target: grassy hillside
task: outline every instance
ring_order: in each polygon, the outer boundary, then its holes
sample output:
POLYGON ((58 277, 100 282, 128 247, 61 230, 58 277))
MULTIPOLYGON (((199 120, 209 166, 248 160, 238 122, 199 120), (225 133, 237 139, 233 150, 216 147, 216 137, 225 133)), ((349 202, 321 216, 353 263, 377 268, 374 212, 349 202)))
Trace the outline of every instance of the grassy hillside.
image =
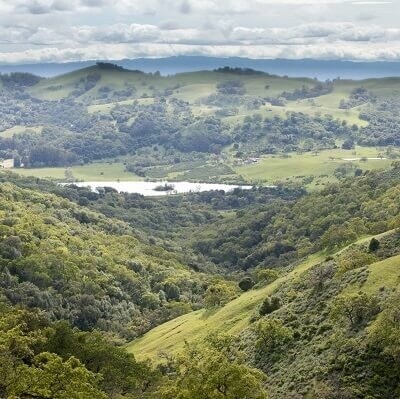
POLYGON ((293 271, 262 288, 246 292, 236 299, 230 302, 223 307, 209 310, 203 309, 177 318, 159 326, 127 346, 128 352, 134 353, 136 357, 141 359, 150 358, 157 361, 157 356, 161 353, 165 352, 170 353, 176 353, 183 349, 186 341, 191 342, 204 339, 211 334, 225 333, 238 334, 249 325, 250 319, 255 310, 259 306, 266 296, 271 295, 282 283, 291 281, 300 277, 302 273, 323 260, 324 254, 318 254, 311 257, 306 261, 295 267, 293 271))
POLYGON ((338 392, 334 395, 355 395, 350 397, 363 397, 369 393, 375 393, 379 398, 388 397, 396 391, 398 385, 389 377, 394 370, 393 358, 387 357, 385 366, 377 367, 386 358, 382 353, 373 355, 373 349, 368 349, 368 343, 373 341, 383 316, 391 308, 387 298, 396 297, 400 286, 400 237, 398 232, 392 231, 374 237, 381 241, 383 250, 375 256, 383 260, 364 265, 355 266, 343 273, 339 271, 343 261, 354 261, 355 254, 366 253, 371 237, 366 237, 332 255, 318 254, 295 267, 293 271, 262 288, 249 291, 222 307, 213 310, 193 312, 159 326, 127 346, 127 350, 141 359, 149 358, 154 362, 166 360, 165 354, 176 356, 188 345, 198 342, 206 342, 213 337, 232 335, 238 337, 241 348, 245 348, 250 364, 255 365, 266 373, 268 390, 271 398, 279 399, 293 397, 319 399, 329 392, 338 392), (280 306, 266 315, 260 312, 266 298, 279 298, 280 306), (279 339, 273 335, 284 330, 295 335, 288 342, 270 341, 279 339), (348 326, 348 316, 358 306, 362 312, 352 326, 348 326), (337 367, 346 367, 337 377, 337 367), (266 335, 259 339, 261 333, 266 335))
MULTIPOLYGON (((289 286, 294 285, 304 279, 307 271, 316 266, 322 264, 327 255, 326 253, 317 253, 298 265, 294 266, 293 270, 264 287, 246 292, 241 295, 221 308, 208 310, 204 309, 185 315, 158 326, 140 338, 127 345, 127 350, 140 359, 150 358, 157 361, 159 354, 166 353, 175 354, 184 348, 186 342, 203 341, 207 336, 222 333, 239 334, 251 324, 251 320, 260 305, 266 297, 274 294, 281 285, 289 286)), ((400 284, 400 254, 368 266, 369 274, 368 279, 362 287, 362 291, 376 294, 382 286, 395 290, 400 284)), ((359 291, 358 285, 350 285, 346 287, 346 292, 359 291)), ((364 237, 353 244, 357 245, 367 243, 372 237, 364 237)), ((374 237, 378 239, 394 233, 391 231, 374 237)), ((346 251, 347 247, 332 256, 337 256, 346 251)))

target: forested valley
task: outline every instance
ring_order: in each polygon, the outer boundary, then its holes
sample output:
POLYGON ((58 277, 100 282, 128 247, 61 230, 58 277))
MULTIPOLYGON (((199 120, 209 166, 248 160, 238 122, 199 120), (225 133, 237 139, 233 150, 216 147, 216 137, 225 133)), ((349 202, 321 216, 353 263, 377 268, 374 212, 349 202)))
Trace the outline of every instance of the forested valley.
POLYGON ((168 75, 130 71, 104 61, 90 67, 50 79, 23 73, 0 75, 0 242, 0 397, 10 399, 348 399, 392 399, 400 396, 400 149, 399 78, 353 81, 282 77, 247 69, 226 67, 208 71, 168 75), (111 182, 158 182, 159 195, 151 197, 110 187, 111 182), (168 189, 178 182, 236 184, 233 189, 176 193, 168 189), (95 181, 95 188, 84 185, 95 181))

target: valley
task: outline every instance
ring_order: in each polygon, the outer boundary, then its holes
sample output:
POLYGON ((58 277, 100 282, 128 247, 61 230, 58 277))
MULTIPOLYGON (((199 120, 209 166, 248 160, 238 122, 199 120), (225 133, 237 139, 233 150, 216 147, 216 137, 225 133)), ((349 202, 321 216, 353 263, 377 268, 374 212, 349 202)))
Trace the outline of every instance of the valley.
POLYGON ((400 273, 400 78, 319 81, 315 79, 280 76, 254 70, 228 67, 167 75, 130 70, 101 61, 95 65, 46 79, 25 73, 0 75, 0 155, 5 167, 0 172, 0 342, 0 390, 7 399, 57 398, 50 388, 60 376, 63 386, 71 387, 61 399, 281 399, 391 399, 398 396, 398 313, 400 273))

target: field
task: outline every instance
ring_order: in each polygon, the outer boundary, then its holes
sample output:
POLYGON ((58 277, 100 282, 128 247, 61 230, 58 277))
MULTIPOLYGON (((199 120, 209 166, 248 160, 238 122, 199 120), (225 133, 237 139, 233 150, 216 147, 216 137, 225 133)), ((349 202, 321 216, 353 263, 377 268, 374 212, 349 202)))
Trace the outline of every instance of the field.
POLYGON ((24 131, 29 130, 36 132, 37 134, 41 134, 43 127, 41 126, 29 127, 18 125, 4 131, 0 132, 0 137, 5 138, 10 138, 17 134, 23 133, 24 131))
MULTIPOLYGON (((377 157, 384 149, 369 147, 358 147, 354 150, 344 150, 340 149, 323 151, 316 153, 288 154, 288 157, 272 156, 263 157, 257 164, 230 167, 206 161, 202 162, 189 162, 167 167, 157 167, 149 169, 148 176, 152 179, 187 180, 203 182, 220 181, 241 181, 249 183, 266 184, 273 184, 277 182, 296 182, 301 183, 312 189, 337 180, 334 176, 335 169, 344 164, 353 164, 355 168, 366 170, 384 169, 390 167, 392 161, 388 159, 367 159, 377 157), (350 161, 344 159, 360 158, 364 157, 368 160, 356 160, 350 161), (313 175, 314 179, 306 180, 313 175)), ((143 179, 133 173, 126 171, 123 161, 98 162, 80 166, 47 168, 15 169, 21 175, 58 180, 64 180, 71 177, 70 172, 75 180, 84 181, 134 181, 143 179)))
POLYGON ((375 160, 369 159, 366 161, 361 160, 347 161, 344 159, 361 158, 377 158, 378 154, 382 153, 382 149, 370 147, 358 147, 353 150, 344 150, 340 149, 330 150, 325 150, 317 153, 289 154, 289 157, 268 156, 264 157, 256 164, 235 167, 235 171, 244 177, 247 181, 252 182, 273 183, 277 181, 282 181, 296 179, 301 179, 307 176, 317 176, 315 183, 324 183, 335 180, 333 174, 337 167, 345 163, 351 163, 356 167, 365 170, 383 169, 389 167, 392 161, 388 159, 381 159, 375 160))
POLYGON ((13 171, 25 176, 32 176, 42 178, 48 178, 56 180, 62 180, 66 179, 66 173, 68 169, 71 173, 75 181, 114 181, 118 180, 123 181, 136 181, 142 179, 132 173, 125 171, 125 165, 121 162, 110 163, 108 162, 102 162, 100 163, 94 163, 82 166, 74 166, 70 168, 58 167, 52 168, 16 169, 13 171))

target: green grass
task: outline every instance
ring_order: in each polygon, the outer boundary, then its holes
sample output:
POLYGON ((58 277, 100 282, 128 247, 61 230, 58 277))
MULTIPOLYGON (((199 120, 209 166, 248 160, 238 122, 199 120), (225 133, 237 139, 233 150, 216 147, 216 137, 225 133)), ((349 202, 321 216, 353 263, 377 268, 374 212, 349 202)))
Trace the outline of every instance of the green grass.
POLYGON ((259 306, 266 296, 272 294, 282 283, 292 279, 297 279, 302 273, 323 260, 324 254, 318 254, 311 257, 306 261, 297 267, 291 272, 268 285, 260 289, 254 290, 244 293, 239 297, 221 308, 210 310, 203 309, 184 315, 157 327, 127 346, 127 350, 140 359, 149 358, 155 359, 160 352, 166 352, 175 353, 183 348, 185 341, 192 341, 204 339, 210 333, 224 332, 234 334, 239 332, 248 326, 251 316, 256 308, 259 306))
POLYGON ((366 282, 361 287, 358 285, 351 285, 343 292, 349 293, 353 293, 361 291, 371 295, 376 295, 381 288, 383 288, 390 290, 396 289, 400 283, 400 254, 372 264, 368 266, 369 274, 366 282))
MULTIPOLYGON (((132 181, 143 180, 135 174, 125 171, 125 165, 121 162, 112 163, 104 162, 99 163, 94 163, 82 166, 74 166, 70 168, 73 175, 76 180, 91 181, 115 181, 119 179, 121 181, 132 181)), ((64 180, 66 176, 65 177, 66 168, 62 167, 57 167, 53 168, 43 168, 21 169, 15 169, 14 171, 19 174, 26 176, 32 176, 42 178, 48 178, 58 180, 64 180)))
POLYGON ((266 156, 261 159, 258 164, 239 166, 235 168, 236 172, 241 175, 247 180, 251 182, 262 182, 273 183, 277 181, 282 181, 295 178, 301 176, 315 176, 328 175, 328 180, 333 182, 333 173, 338 166, 346 162, 352 162, 355 166, 364 170, 384 169, 389 167, 392 161, 390 160, 369 160, 365 162, 359 161, 344 161, 343 158, 355 158, 368 157, 372 158, 376 157, 382 151, 373 147, 356 147, 356 150, 344 150, 340 149, 320 151, 316 156, 312 153, 305 153, 301 154, 291 153, 289 158, 285 158, 277 156, 266 156))
POLYGON ((18 125, 8 129, 1 132, 0 133, 0 137, 5 138, 10 138, 17 134, 19 134, 25 132, 26 130, 30 130, 36 132, 37 134, 41 134, 43 128, 42 126, 28 127, 20 125, 18 125))

